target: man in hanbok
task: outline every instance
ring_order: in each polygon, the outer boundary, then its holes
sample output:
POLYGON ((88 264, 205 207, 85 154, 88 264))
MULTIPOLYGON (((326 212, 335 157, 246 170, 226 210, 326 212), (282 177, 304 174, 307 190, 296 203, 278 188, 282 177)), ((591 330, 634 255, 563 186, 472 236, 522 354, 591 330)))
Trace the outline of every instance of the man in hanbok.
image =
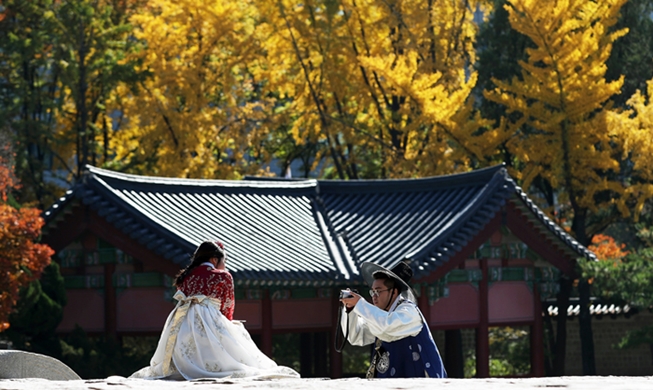
POLYGON ((443 378, 447 376, 442 360, 427 323, 415 302, 415 295, 408 283, 412 277, 413 271, 407 263, 400 262, 390 270, 373 263, 366 262, 362 264, 361 271, 366 281, 371 287, 370 293, 373 303, 369 303, 358 294, 351 292, 351 298, 341 298, 345 312, 341 319, 342 329, 351 344, 360 346, 374 344, 370 367, 367 373, 367 378, 401 378, 424 377, 443 378))

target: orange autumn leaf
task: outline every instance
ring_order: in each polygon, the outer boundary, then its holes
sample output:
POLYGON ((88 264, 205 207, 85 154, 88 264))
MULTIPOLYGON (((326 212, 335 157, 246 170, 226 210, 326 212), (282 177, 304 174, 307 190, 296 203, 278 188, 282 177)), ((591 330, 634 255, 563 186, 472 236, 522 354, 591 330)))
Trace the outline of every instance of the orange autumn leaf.
POLYGON ((28 207, 16 208, 7 203, 8 193, 14 185, 12 169, 7 163, 0 158, 0 212, 0 332, 6 330, 10 325, 8 320, 9 316, 17 302, 20 288, 40 277, 42 271, 50 262, 54 251, 47 245, 37 243, 44 222, 40 215, 40 210, 28 207))
POLYGON ((587 248, 594 252, 599 260, 617 260, 621 259, 630 253, 629 251, 625 250, 625 244, 618 244, 612 237, 601 234, 597 234, 592 239, 592 244, 587 248))

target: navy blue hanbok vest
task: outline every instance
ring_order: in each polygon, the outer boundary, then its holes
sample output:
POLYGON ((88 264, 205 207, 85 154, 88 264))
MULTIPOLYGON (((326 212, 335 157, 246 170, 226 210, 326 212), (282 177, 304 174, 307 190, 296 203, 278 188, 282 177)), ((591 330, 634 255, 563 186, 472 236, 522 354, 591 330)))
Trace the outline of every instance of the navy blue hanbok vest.
POLYGON ((415 336, 411 336, 392 342, 381 342, 376 361, 376 369, 375 377, 380 378, 410 378, 419 377, 446 378, 447 376, 440 354, 429 330, 425 323, 424 323, 420 332, 415 336))

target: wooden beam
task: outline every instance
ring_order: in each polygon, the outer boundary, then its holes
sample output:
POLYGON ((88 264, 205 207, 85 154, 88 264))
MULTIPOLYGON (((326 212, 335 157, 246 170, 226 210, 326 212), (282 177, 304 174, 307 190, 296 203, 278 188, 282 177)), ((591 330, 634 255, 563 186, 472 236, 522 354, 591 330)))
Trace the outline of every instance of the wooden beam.
POLYGON ((571 258, 562 251, 555 247, 556 243, 548 241, 548 237, 539 233, 535 227, 519 209, 513 204, 509 202, 506 207, 506 224, 513 234, 530 248, 544 259, 558 268, 566 275, 573 277, 575 274, 574 268, 575 260, 571 258))
POLYGON ((544 334, 543 327, 542 306, 538 286, 534 284, 533 289, 534 311, 534 322, 531 328, 530 342, 531 352, 531 376, 536 377, 545 377, 544 362, 544 334))
POLYGON ((41 242, 46 244, 52 248, 55 252, 59 252, 84 233, 88 227, 88 207, 84 206, 78 206, 73 208, 71 214, 65 214, 64 220, 57 220, 55 226, 47 228, 47 230, 42 236, 41 242))
POLYGON ((116 267, 115 263, 110 263, 108 264, 104 264, 104 269, 105 311, 105 334, 116 341, 117 338, 117 305, 116 290, 113 284, 113 277, 116 267))
POLYGON ((488 267, 486 259, 481 259, 480 263, 482 274, 482 278, 479 282, 479 325, 476 331, 476 378, 486 378, 490 376, 489 367, 489 322, 488 275, 488 267))
POLYGON ((447 273, 463 264, 465 260, 469 258, 474 252, 492 236, 492 234, 500 228, 502 223, 502 216, 501 212, 498 212, 483 228, 476 236, 472 238, 462 250, 452 256, 446 263, 424 278, 415 281, 415 283, 432 283, 444 277, 447 273))
POLYGON ((117 248, 119 248, 125 253, 140 261, 144 264, 160 272, 168 275, 172 277, 178 273, 181 268, 181 265, 176 264, 149 249, 105 220, 92 210, 89 214, 89 220, 88 229, 105 241, 117 248))
POLYGON ((272 304, 269 289, 262 289, 262 303, 261 307, 262 313, 261 312, 262 318, 261 343, 262 345, 261 351, 269 357, 272 357, 273 342, 272 341, 272 304))
POLYGON ((430 307, 428 299, 428 289, 426 285, 422 285, 421 288, 420 295, 418 299, 418 306, 424 317, 429 323, 430 319, 430 307))
MULTIPOLYGON (((77 239, 84 239, 84 233, 89 232, 98 237, 159 272, 166 274, 172 277, 180 270, 181 266, 152 251, 111 224, 93 210, 86 206, 74 207, 71 214, 67 214, 63 220, 58 221, 56 227, 48 229, 47 233, 43 235, 42 242, 46 243, 57 253, 77 239)), ((96 250, 95 245, 92 249, 84 246, 85 250, 96 250)))

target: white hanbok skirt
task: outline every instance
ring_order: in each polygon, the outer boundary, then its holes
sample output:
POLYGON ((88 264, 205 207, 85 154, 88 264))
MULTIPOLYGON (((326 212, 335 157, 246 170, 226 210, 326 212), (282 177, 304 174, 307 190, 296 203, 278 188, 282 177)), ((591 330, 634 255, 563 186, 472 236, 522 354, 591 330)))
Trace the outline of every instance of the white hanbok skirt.
POLYGON ((159 379, 165 378, 172 379, 225 378, 258 377, 278 378, 299 377, 298 373, 290 368, 278 365, 260 351, 241 322, 228 320, 219 310, 220 300, 202 295, 187 297, 179 290, 174 296, 179 302, 167 319, 156 350, 151 360, 150 365, 132 374, 130 378, 159 379))

